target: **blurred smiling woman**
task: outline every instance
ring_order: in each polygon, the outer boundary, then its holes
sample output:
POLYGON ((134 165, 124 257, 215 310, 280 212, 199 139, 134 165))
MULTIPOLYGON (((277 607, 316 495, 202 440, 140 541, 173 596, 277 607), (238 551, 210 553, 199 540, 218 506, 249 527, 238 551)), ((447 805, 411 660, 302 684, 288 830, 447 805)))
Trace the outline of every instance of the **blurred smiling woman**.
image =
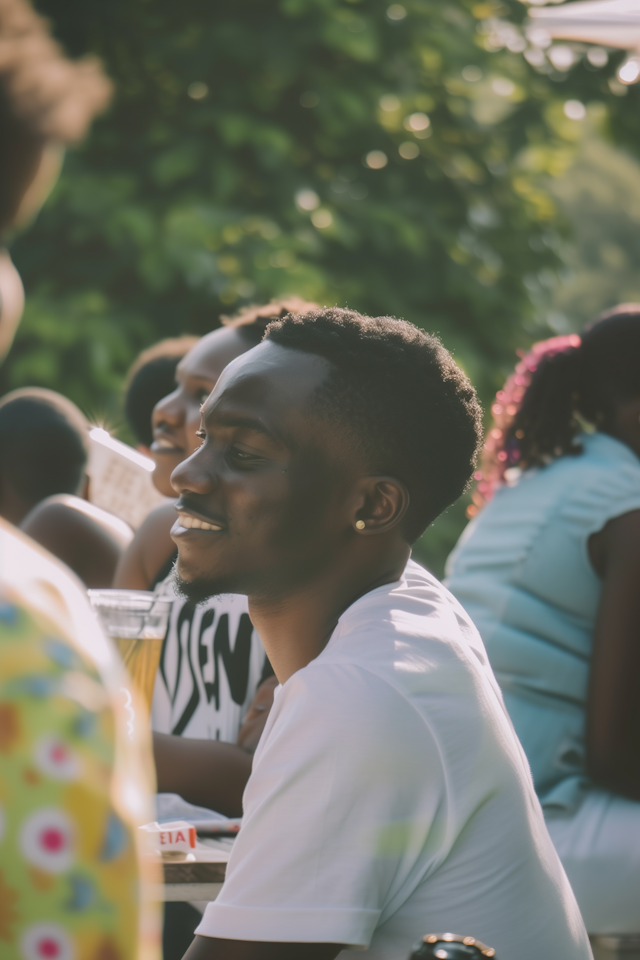
POLYGON ((554 338, 533 347, 498 394, 475 499, 482 508, 461 539, 449 561, 447 585, 467 610, 479 629, 517 733, 526 752, 551 833, 591 933, 637 933, 640 926, 640 586, 640 304, 628 304, 612 309, 578 335, 554 338))

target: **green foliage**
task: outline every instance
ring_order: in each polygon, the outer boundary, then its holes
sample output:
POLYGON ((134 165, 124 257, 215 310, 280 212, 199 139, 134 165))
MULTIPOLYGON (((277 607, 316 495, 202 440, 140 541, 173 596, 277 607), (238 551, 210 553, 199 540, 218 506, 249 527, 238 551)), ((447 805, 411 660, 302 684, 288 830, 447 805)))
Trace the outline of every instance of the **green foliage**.
POLYGON ((286 293, 408 319, 440 334, 487 399, 512 361, 514 349, 539 332, 525 279, 553 269, 555 206, 539 180, 571 145, 573 127, 561 117, 566 91, 535 71, 519 53, 494 49, 486 23, 500 14, 521 21, 525 11, 518 1, 405 0, 404 7, 375 0, 243 0, 225 5, 207 0, 39 0, 35 5, 53 20, 55 32, 71 55, 96 52, 117 84, 117 98, 83 145, 69 154, 62 178, 36 224, 15 242, 12 251, 26 284, 30 306, 2 376, 5 389, 31 382, 62 390, 89 410, 116 417, 118 384, 137 351, 157 339, 183 332, 202 333, 217 325, 219 313, 286 293))
POLYGON ((619 302, 640 302, 640 163, 630 155, 617 151, 588 132, 581 142, 578 155, 566 174, 551 181, 550 188, 559 206, 571 225, 572 242, 564 245, 560 251, 564 265, 559 282, 550 292, 545 303, 551 325, 560 332, 580 329, 601 311, 619 302))
MULTIPOLYGON (((440 332, 486 392, 496 360, 508 358, 520 336, 518 321, 530 311, 522 275, 554 261, 549 249, 532 250, 528 240, 548 228, 554 209, 523 174, 528 189, 513 191, 509 165, 527 141, 531 123, 548 130, 544 109, 556 91, 530 89, 534 74, 519 54, 487 52, 477 28, 491 4, 407 2, 405 19, 389 19, 386 3, 333 0, 243 0, 226 7, 203 0, 113 0, 109 3, 43 0, 38 6, 53 18, 57 33, 71 54, 96 51, 117 83, 117 99, 83 146, 69 155, 60 184, 34 227, 13 246, 41 326, 48 311, 53 327, 62 315, 77 335, 50 347, 77 360, 78 342, 94 340, 98 318, 119 328, 104 346, 113 376, 96 375, 93 363, 49 359, 48 384, 64 369, 66 389, 76 398, 102 407, 112 402, 112 384, 138 349, 155 338, 185 330, 201 333, 215 325, 219 312, 288 292, 405 317, 440 332), (371 169, 362 161, 370 151, 383 151, 389 162, 382 169, 371 169), (510 78, 506 96, 491 92, 494 77, 510 78), (461 71, 472 64, 482 80, 464 80, 461 71), (79 306, 88 295, 92 306, 85 321, 79 306)), ((10 384, 43 377, 42 346, 34 342, 35 318, 28 317, 4 376, 10 384)))

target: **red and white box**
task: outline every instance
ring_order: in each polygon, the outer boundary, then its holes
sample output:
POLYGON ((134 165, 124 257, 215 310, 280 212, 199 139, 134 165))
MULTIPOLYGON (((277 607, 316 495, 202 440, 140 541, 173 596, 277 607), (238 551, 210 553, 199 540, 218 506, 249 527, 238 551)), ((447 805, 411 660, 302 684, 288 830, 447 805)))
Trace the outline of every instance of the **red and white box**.
POLYGON ((147 824, 140 828, 146 835, 148 849, 164 857, 181 859, 194 852, 196 847, 196 828, 188 822, 179 820, 161 824, 155 822, 147 824))

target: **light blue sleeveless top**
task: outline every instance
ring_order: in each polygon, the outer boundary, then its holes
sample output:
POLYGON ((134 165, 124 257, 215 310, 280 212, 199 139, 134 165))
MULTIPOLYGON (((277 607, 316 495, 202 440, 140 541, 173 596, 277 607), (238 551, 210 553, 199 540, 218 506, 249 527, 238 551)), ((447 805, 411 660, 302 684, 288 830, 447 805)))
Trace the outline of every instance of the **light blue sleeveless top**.
POLYGON ((602 584, 591 565, 588 554, 588 538, 613 518, 640 508, 640 460, 628 446, 601 432, 579 436, 584 452, 577 456, 564 456, 545 467, 526 471, 515 485, 500 488, 492 500, 467 527, 448 561, 446 585, 470 614, 481 634, 515 728, 531 765, 534 782, 544 806, 575 810, 589 786, 585 773, 585 712, 592 639, 602 584))

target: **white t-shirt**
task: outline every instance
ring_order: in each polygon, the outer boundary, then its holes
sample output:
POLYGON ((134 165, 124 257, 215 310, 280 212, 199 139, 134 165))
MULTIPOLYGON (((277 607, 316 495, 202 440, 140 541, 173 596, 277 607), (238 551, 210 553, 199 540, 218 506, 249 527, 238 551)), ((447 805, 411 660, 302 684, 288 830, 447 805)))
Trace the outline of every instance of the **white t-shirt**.
MULTIPOLYGON (((216 739, 235 743, 243 719, 261 681, 270 672, 263 645, 249 618, 247 597, 238 595, 227 595, 211 598, 199 607, 177 596, 174 600, 155 684, 150 723, 154 731, 199 739, 216 739)), ((163 592, 172 591, 168 583, 163 592)))
POLYGON ((227 878, 217 900, 208 906, 196 934, 229 939, 280 942, 331 942, 369 949, 370 960, 406 960, 413 944, 427 933, 449 931, 475 936, 496 949, 499 960, 590 960, 591 953, 577 905, 547 832, 524 754, 515 736, 479 636, 462 607, 435 578, 410 561, 401 580, 369 592, 344 612, 324 652, 280 688, 254 759, 253 771, 244 795, 244 821, 228 866, 227 878))

